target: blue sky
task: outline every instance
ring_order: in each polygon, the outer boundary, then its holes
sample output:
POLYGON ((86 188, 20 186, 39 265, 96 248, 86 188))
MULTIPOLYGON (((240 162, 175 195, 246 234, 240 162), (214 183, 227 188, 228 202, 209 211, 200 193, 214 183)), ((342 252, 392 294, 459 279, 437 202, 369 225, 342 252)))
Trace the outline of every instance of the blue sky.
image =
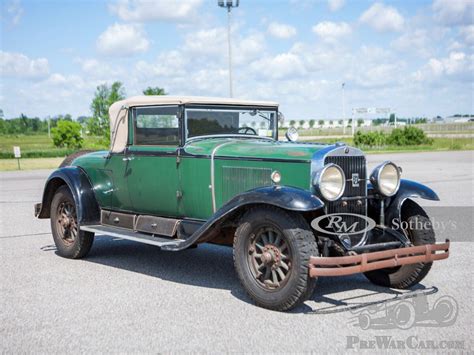
MULTIPOLYGON (((426 116, 474 113, 473 95, 474 45, 474 0, 399 1, 297 0, 241 0, 239 7, 232 12, 232 26, 234 77, 234 97, 280 101, 282 110, 289 119, 340 118, 342 113, 341 84, 346 83, 346 112, 355 107, 391 107, 400 116, 426 116)), ((21 113, 41 117, 70 113, 74 116, 90 114, 89 105, 97 84, 123 81, 128 96, 138 95, 147 86, 162 86, 172 95, 228 96, 226 13, 214 0, 176 0, 46 1, 3 0, 1 4, 0 105, 8 119, 21 113)))

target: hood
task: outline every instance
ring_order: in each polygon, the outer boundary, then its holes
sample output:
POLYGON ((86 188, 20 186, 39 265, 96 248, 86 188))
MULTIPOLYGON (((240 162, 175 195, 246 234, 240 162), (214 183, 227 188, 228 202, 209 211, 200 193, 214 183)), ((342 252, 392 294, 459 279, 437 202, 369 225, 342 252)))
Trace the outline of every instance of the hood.
POLYGON ((273 159, 294 160, 301 160, 310 161, 314 153, 333 145, 321 144, 301 143, 274 141, 270 140, 245 138, 241 139, 237 138, 208 138, 206 139, 193 141, 188 143, 185 147, 185 153, 193 155, 201 155, 210 156, 217 147, 215 154, 220 157, 241 158, 273 159))

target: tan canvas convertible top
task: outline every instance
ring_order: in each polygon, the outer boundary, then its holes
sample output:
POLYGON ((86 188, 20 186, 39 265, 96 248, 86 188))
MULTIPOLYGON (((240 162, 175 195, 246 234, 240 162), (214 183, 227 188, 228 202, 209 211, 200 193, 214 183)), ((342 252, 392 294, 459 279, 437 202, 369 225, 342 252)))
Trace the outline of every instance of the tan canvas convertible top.
POLYGON ((192 96, 171 96, 165 95, 163 96, 138 96, 132 97, 116 102, 110 106, 109 111, 111 138, 111 152, 118 152, 122 151, 126 148, 128 133, 128 109, 132 107, 141 106, 164 105, 197 104, 214 104, 235 105, 258 106, 277 107, 279 103, 266 101, 258 101, 242 100, 231 98, 202 97, 192 96))

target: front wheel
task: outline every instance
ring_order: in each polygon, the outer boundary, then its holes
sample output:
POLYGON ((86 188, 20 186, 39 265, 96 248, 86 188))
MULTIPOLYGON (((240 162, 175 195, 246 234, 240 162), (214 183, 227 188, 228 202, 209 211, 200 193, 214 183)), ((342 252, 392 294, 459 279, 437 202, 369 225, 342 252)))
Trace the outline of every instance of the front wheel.
MULTIPOLYGON (((364 274, 371 282, 377 285, 382 286, 400 289, 407 289, 419 283, 428 273, 432 265, 432 261, 428 263, 422 263, 410 264, 397 267, 366 272, 364 274)), ((402 221, 407 227, 405 230, 412 244, 416 246, 421 245, 432 244, 436 243, 435 234, 429 219, 423 209, 413 201, 407 200, 402 213, 402 221)))
POLYGON ((318 255, 318 248, 313 234, 307 223, 300 215, 287 212, 278 208, 265 207, 251 209, 243 216, 235 234, 234 243, 234 262, 236 271, 243 287, 258 306, 279 311, 284 311, 293 308, 306 300, 312 294, 316 284, 316 278, 309 278, 309 258, 313 255, 318 255))
POLYGON ((61 186, 56 192, 51 204, 51 226, 54 241, 59 255, 63 257, 75 259, 84 257, 90 251, 94 238, 94 233, 81 231, 77 222, 76 205, 68 186, 61 186))

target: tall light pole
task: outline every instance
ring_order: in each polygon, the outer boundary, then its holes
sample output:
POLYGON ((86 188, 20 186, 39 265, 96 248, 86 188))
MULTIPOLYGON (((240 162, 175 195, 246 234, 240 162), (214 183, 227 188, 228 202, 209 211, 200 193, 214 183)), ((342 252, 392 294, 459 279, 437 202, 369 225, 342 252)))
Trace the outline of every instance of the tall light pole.
POLYGON ((218 0, 218 6, 227 9, 228 25, 227 31, 228 43, 228 55, 229 77, 229 96, 233 98, 232 70, 232 58, 231 35, 231 12, 232 8, 239 6, 239 0, 235 0, 235 2, 232 0, 218 0))
POLYGON ((342 111, 343 129, 343 134, 344 136, 346 132, 345 119, 345 83, 342 83, 342 111))

